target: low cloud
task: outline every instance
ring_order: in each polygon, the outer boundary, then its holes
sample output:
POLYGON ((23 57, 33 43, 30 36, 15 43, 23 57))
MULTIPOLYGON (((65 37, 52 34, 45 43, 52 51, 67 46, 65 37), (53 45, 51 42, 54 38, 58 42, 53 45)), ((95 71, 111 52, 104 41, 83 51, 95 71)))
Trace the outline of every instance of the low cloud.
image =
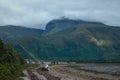
POLYGON ((76 19, 80 19, 90 21, 99 21, 109 25, 120 26, 120 6, 120 0, 1 0, 0 3, 0 25, 20 25, 35 28, 42 28, 46 27, 44 25, 51 20, 54 19, 64 16, 68 17, 69 18, 76 19))

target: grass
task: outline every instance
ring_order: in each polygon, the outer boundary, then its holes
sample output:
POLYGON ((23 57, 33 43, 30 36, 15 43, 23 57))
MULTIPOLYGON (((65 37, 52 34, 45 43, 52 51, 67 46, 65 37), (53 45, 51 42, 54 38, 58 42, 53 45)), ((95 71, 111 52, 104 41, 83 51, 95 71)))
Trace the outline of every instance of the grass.
POLYGON ((28 63, 30 64, 26 63, 24 66, 25 70, 27 68, 31 68, 32 67, 33 68, 40 67, 40 64, 34 64, 28 63))

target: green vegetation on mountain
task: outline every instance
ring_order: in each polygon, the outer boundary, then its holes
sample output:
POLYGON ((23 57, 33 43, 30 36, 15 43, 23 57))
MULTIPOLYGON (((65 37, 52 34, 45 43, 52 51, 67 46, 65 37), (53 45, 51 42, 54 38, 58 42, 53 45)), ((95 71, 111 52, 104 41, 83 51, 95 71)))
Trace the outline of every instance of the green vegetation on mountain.
POLYGON ((43 30, 39 29, 28 28, 19 26, 8 25, 6 26, 0 26, 0 37, 5 43, 9 43, 14 40, 18 38, 20 38, 28 35, 37 34, 42 34, 43 30))
POLYGON ((119 62, 120 60, 120 39, 120 28, 107 26, 103 24, 80 24, 73 27, 70 27, 57 32, 53 34, 45 35, 41 36, 37 35, 32 35, 24 37, 13 42, 12 44, 17 51, 25 58, 32 58, 32 57, 26 50, 30 52, 32 54, 38 59, 49 60, 57 60, 72 61, 76 61, 81 62, 79 61, 100 62, 119 62), (21 46, 22 44, 22 48, 21 46))
POLYGON ((22 73, 22 66, 24 63, 24 59, 23 61, 22 57, 19 56, 11 47, 5 46, 1 40, 0 41, 0 80, 14 80, 18 78, 22 73))
POLYGON ((61 18, 63 19, 57 19, 50 21, 46 26, 46 30, 45 28, 44 34, 47 35, 55 33, 67 28, 73 27, 77 25, 84 24, 104 24, 99 22, 94 22, 79 20, 74 20, 66 18, 61 18))

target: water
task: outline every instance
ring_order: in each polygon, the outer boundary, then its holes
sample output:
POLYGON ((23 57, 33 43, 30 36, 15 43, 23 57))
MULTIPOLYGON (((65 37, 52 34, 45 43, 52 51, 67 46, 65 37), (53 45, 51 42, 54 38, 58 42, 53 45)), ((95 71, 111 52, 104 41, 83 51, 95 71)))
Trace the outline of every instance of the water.
POLYGON ((93 63, 95 64, 91 64, 87 63, 89 64, 80 64, 80 69, 88 70, 93 71, 105 73, 115 74, 120 75, 120 62, 119 64, 117 63, 102 63, 98 64, 97 62, 97 64, 93 63))

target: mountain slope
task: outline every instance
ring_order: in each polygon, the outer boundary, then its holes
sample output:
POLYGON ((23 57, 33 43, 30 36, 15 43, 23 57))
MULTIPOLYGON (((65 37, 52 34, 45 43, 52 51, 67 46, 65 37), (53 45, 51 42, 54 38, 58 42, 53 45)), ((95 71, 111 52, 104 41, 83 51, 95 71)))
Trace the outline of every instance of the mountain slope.
POLYGON ((42 34, 43 30, 37 29, 27 28, 19 26, 7 25, 9 26, 0 26, 0 37, 5 43, 9 43, 11 41, 15 39, 20 38, 27 35, 36 34, 42 34))
POLYGON ((77 26, 75 25, 84 24, 104 24, 99 22, 94 22, 79 20, 75 20, 64 18, 60 19, 58 19, 50 21, 46 26, 46 28, 44 32, 44 34, 48 34, 47 35, 55 33, 67 28, 77 26))
POLYGON ((73 27, 71 27, 57 31, 57 32, 50 35, 41 36, 37 35, 33 35, 27 36, 23 38, 17 40, 12 43, 12 44, 17 51, 25 58, 33 58, 19 45, 21 45, 34 55, 37 59, 53 60, 57 60, 74 61, 85 61, 108 62, 119 62, 120 60, 120 39, 120 28, 118 27, 113 27, 102 24, 90 23, 89 24, 83 23, 85 24, 80 24, 76 25, 73 27))

